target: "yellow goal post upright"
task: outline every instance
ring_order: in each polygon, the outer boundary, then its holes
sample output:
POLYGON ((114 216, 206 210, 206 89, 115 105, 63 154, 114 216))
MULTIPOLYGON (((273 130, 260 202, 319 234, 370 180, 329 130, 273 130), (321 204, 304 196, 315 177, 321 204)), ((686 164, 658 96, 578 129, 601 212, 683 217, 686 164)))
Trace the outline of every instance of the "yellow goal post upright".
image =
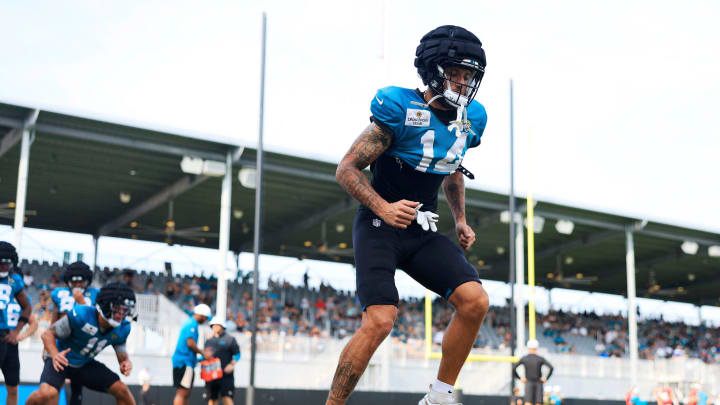
POLYGON ((529 171, 528 176, 529 180, 527 196, 527 247, 528 279, 528 284, 530 292, 528 300, 528 340, 536 340, 536 323, 535 300, 535 267, 534 244, 534 223, 534 208, 535 202, 533 197, 534 179, 534 167, 532 135, 532 130, 528 134, 528 155, 529 171))
MULTIPOLYGON (((536 339, 535 293, 534 289, 535 285, 534 229, 534 201, 532 192, 533 184, 533 173, 532 144, 530 135, 528 138, 528 143, 530 155, 529 162, 530 171, 529 178, 529 184, 526 203, 527 209, 527 254, 528 276, 528 284, 530 291, 528 299, 528 339, 532 340, 536 339)), ((443 352, 433 351, 432 332, 432 292, 426 289, 425 300, 425 358, 430 359, 440 359, 443 352)), ((519 361, 519 356, 485 355, 470 353, 466 361, 482 361, 505 362, 513 363, 519 361)))

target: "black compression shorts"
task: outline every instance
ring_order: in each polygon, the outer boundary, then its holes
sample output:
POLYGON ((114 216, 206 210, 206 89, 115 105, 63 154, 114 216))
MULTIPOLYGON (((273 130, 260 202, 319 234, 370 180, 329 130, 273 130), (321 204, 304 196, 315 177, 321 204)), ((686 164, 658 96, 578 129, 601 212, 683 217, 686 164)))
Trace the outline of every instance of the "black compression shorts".
POLYGON ((221 378, 217 380, 206 382, 205 389, 204 397, 207 401, 207 399, 211 399, 215 400, 221 397, 228 397, 233 398, 235 389, 234 388, 234 375, 230 374, 231 375, 226 375, 221 378))
POLYGON ((543 383, 539 381, 527 381, 525 384, 525 391, 524 402, 534 404, 543 404, 543 383))
POLYGON ((60 392, 65 383, 65 378, 70 378, 74 383, 78 383, 92 390, 103 392, 107 392, 114 383, 119 380, 119 376, 102 363, 93 359, 80 367, 72 367, 68 366, 59 372, 54 369, 53 365, 52 358, 46 358, 44 368, 40 380, 41 383, 46 383, 54 387, 60 392))
POLYGON ((357 291, 363 310, 372 305, 398 305, 399 297, 394 281, 395 269, 400 268, 425 287, 447 299, 457 287, 466 282, 473 281, 480 282, 477 271, 466 259, 461 248, 444 235, 438 232, 424 231, 415 221, 406 229, 395 228, 385 223, 372 213, 360 208, 355 218, 353 226, 353 242, 355 258, 357 291))
POLYGON ((9 386, 17 386, 19 383, 20 365, 19 358, 18 345, 14 344, 6 343, 6 351, 4 359, 0 365, 5 380, 5 384, 9 386))

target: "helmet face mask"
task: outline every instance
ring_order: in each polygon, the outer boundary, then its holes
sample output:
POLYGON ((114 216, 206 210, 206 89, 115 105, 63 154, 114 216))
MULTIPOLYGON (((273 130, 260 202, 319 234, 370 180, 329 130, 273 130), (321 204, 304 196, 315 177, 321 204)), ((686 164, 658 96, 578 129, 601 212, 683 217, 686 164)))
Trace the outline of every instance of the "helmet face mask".
POLYGON ((136 304, 136 300, 134 292, 127 286, 121 283, 111 283, 102 288, 96 299, 96 308, 101 317, 113 327, 119 327, 124 319, 130 321, 137 319, 136 304))
POLYGON ((466 106, 473 100, 478 89, 484 73, 484 69, 479 66, 478 62, 471 59, 466 59, 460 62, 448 63, 445 66, 437 65, 437 78, 433 78, 430 82, 429 86, 435 93, 443 96, 443 101, 450 106, 456 108, 462 106, 466 106), (459 91, 454 90, 456 87, 459 91))
POLYGON ((110 303, 110 317, 107 319, 117 322, 118 326, 122 321, 124 319, 132 318, 131 315, 134 311, 135 307, 135 302, 128 300, 124 303, 110 303))
POLYGON ((88 280, 84 277, 77 275, 72 277, 71 277, 69 281, 67 283, 69 288, 74 292, 75 290, 79 290, 83 293, 87 288, 89 284, 88 280))
POLYGON ((12 268, 17 269, 18 267, 18 256, 15 248, 12 244, 2 241, 4 242, 0 242, 0 278, 4 278, 8 277, 12 268))
POLYGON ((0 261, 0 278, 5 278, 9 276, 10 268, 11 270, 12 265, 13 264, 8 261, 0 261))

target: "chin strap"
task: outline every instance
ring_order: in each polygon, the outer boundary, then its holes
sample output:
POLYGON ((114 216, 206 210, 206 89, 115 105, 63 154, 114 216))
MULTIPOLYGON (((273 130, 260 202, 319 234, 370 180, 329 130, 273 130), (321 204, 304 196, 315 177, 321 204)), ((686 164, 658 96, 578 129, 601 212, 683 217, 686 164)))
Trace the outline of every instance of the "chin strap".
MULTIPOLYGON (((463 134, 467 136, 471 126, 470 122, 467 117, 467 110, 464 104, 461 104, 457 109, 457 113, 456 120, 451 122, 449 127, 450 129, 455 128, 458 132, 463 134)), ((459 164, 457 170, 467 177, 472 180, 475 178, 474 174, 471 172, 461 164, 459 164)))
POLYGON ((427 103, 421 105, 425 108, 429 108, 432 103, 433 102, 438 99, 443 97, 442 95, 438 94, 436 95, 430 99, 427 103))

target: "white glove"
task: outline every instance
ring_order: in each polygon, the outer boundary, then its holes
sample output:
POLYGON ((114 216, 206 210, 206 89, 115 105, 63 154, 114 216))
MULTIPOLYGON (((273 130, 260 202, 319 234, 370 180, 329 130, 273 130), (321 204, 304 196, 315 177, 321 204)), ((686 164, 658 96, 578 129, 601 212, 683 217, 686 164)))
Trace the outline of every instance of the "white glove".
POLYGON ((432 230, 434 232, 438 231, 436 224, 438 221, 439 215, 429 211, 422 211, 418 210, 423 206, 420 203, 416 208, 416 220, 421 226, 424 231, 432 230))

